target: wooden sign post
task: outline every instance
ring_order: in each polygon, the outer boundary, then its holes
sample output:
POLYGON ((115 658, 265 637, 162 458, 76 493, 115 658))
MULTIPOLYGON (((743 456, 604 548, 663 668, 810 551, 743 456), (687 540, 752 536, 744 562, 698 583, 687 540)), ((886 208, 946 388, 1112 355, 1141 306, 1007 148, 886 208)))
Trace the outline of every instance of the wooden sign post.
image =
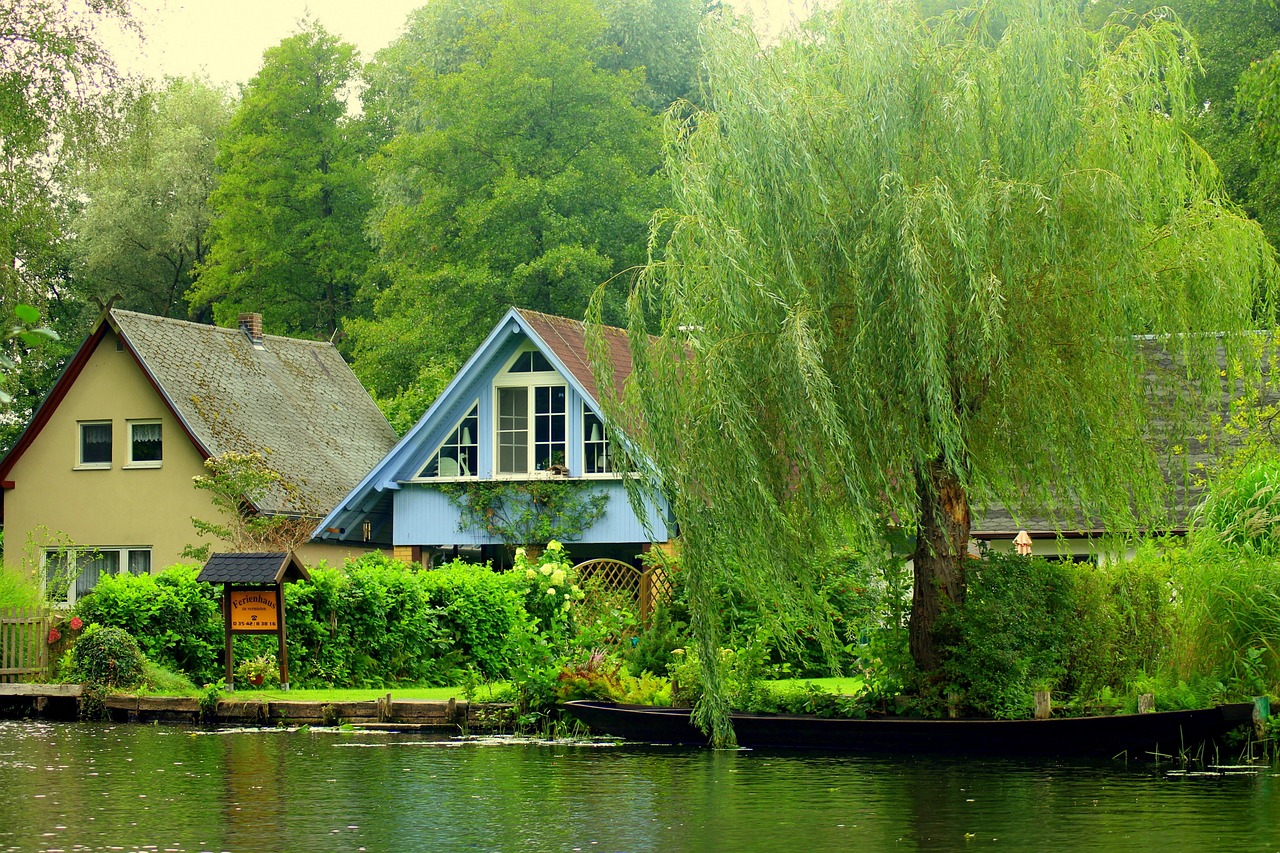
POLYGON ((275 634, 278 638, 278 658, 281 690, 289 690, 289 683, 284 603, 284 583, 298 579, 309 580, 309 573, 293 553, 237 553, 212 555, 199 575, 198 580, 223 584, 222 606, 225 631, 225 690, 234 691, 234 634, 275 634))

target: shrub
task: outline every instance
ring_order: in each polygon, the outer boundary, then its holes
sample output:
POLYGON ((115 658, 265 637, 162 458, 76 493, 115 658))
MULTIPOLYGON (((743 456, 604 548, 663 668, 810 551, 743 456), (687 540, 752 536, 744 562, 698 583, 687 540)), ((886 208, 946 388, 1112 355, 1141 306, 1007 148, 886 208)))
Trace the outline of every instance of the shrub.
POLYGON ((946 651, 944 671, 952 691, 962 691, 970 708, 984 715, 1005 718, 1025 716, 1037 687, 1062 684, 1066 679, 1074 624, 1073 567, 1035 557, 991 553, 969 563, 966 597, 962 606, 949 609, 938 620, 937 633, 946 651))
POLYGON ((71 651, 73 670, 76 676, 89 684, 113 688, 128 688, 136 686, 142 679, 144 667, 144 658, 135 639, 127 632, 117 627, 90 625, 71 651))
POLYGON ((193 566, 175 565, 155 575, 122 574, 102 577, 91 593, 77 601, 73 614, 87 623, 118 627, 137 638, 143 652, 157 663, 185 674, 195 681, 203 683, 217 677, 220 651, 223 647, 223 632, 218 601, 219 589, 213 585, 197 581, 198 570, 193 566))
POLYGON ((473 666, 487 677, 496 678, 507 674, 508 652, 512 630, 524 617, 519 596, 513 585, 512 576, 495 574, 489 566, 464 563, 459 560, 433 571, 419 573, 419 577, 428 601, 439 613, 440 625, 444 632, 446 645, 460 655, 459 664, 473 666))

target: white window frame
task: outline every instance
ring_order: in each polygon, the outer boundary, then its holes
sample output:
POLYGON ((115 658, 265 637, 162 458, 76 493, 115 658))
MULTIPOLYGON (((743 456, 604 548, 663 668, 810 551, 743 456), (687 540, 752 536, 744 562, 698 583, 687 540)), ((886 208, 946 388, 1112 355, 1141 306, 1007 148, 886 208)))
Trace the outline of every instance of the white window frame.
POLYGON ((492 388, 493 419, 492 430, 492 470, 494 479, 528 479, 554 476, 548 469, 536 469, 537 427, 536 388, 562 388, 565 396, 564 427, 564 466, 568 464, 570 412, 568 383, 560 373, 554 370, 548 371, 511 373, 510 369, 524 353, 537 350, 533 347, 525 347, 511 357, 495 379, 492 388), (501 448, 499 439, 501 432, 501 392, 525 389, 527 403, 526 414, 526 472, 502 471, 501 466, 501 448))
POLYGON ((411 481, 416 482, 436 482, 469 481, 477 479, 479 474, 480 452, 479 401, 475 400, 468 409, 466 414, 454 424, 447 437, 438 446, 411 481), (459 459, 460 469, 457 475, 430 475, 423 473, 436 461, 438 471, 441 451, 450 446, 458 448, 460 456, 462 447, 475 447, 474 458, 476 470, 471 470, 464 474, 461 470, 462 463, 459 459), (468 418, 474 420, 475 426, 470 442, 463 443, 462 439, 467 437, 459 434, 468 418), (458 442, 450 442, 458 434, 458 442))
POLYGON ((163 428, 161 419, 141 419, 127 421, 127 461, 124 467, 128 469, 159 468, 163 466, 163 428), (137 460, 133 459, 134 445, 134 439, 133 434, 135 427, 155 425, 161 428, 161 459, 155 460, 137 460))
POLYGON ((78 470, 106 470, 112 468, 114 461, 114 433, 113 422, 108 419, 95 419, 91 420, 77 421, 75 456, 75 463, 74 468, 78 470), (108 426, 111 436, 111 458, 104 462, 84 462, 84 449, 85 445, 84 434, 86 426, 108 426))
POLYGON ((116 554, 116 571, 112 574, 130 573, 129 565, 130 557, 136 553, 146 553, 147 573, 153 570, 153 546, 108 546, 100 547, 73 546, 61 548, 45 548, 41 554, 41 586, 51 604, 73 606, 80 596, 77 592, 77 581, 91 562, 109 553, 116 554), (47 565, 50 557, 59 554, 74 554, 79 565, 81 555, 92 558, 85 561, 86 565, 69 580, 68 588, 65 598, 49 600, 45 589, 49 581, 47 565))
POLYGON ((581 441, 583 450, 582 457, 582 476, 588 478, 615 479, 621 476, 613 470, 613 462, 616 451, 610 438, 603 418, 593 410, 588 403, 582 400, 581 441), (589 471, 590 454, 603 449, 606 471, 589 471), (588 414, 599 422, 602 437, 598 440, 592 440, 587 424, 588 414))

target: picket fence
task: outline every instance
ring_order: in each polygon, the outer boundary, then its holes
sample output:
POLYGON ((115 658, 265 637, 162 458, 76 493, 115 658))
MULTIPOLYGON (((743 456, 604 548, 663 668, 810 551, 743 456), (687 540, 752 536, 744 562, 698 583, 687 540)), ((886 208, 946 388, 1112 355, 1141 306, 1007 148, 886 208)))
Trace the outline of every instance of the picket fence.
POLYGON ((0 683, 20 682, 28 678, 44 676, 48 669, 50 617, 42 607, 0 609, 0 683))

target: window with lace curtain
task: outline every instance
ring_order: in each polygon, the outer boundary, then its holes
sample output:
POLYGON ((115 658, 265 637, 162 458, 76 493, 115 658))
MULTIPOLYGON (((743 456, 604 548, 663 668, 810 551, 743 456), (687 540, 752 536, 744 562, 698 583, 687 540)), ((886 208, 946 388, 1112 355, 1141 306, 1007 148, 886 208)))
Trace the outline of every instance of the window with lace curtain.
POLYGON ((162 460, 162 426, 159 420, 128 421, 129 435, 129 458, 127 463, 128 467, 160 467, 162 460))
POLYGON ((127 573, 138 575, 151 573, 151 551, 150 547, 128 548, 91 548, 77 547, 58 549, 47 549, 44 555, 45 597, 55 604, 73 604, 97 585, 101 577, 127 573))
POLYGON ((79 441, 76 467, 84 469, 97 469, 110 468, 112 461, 112 421, 87 421, 79 423, 79 441))

